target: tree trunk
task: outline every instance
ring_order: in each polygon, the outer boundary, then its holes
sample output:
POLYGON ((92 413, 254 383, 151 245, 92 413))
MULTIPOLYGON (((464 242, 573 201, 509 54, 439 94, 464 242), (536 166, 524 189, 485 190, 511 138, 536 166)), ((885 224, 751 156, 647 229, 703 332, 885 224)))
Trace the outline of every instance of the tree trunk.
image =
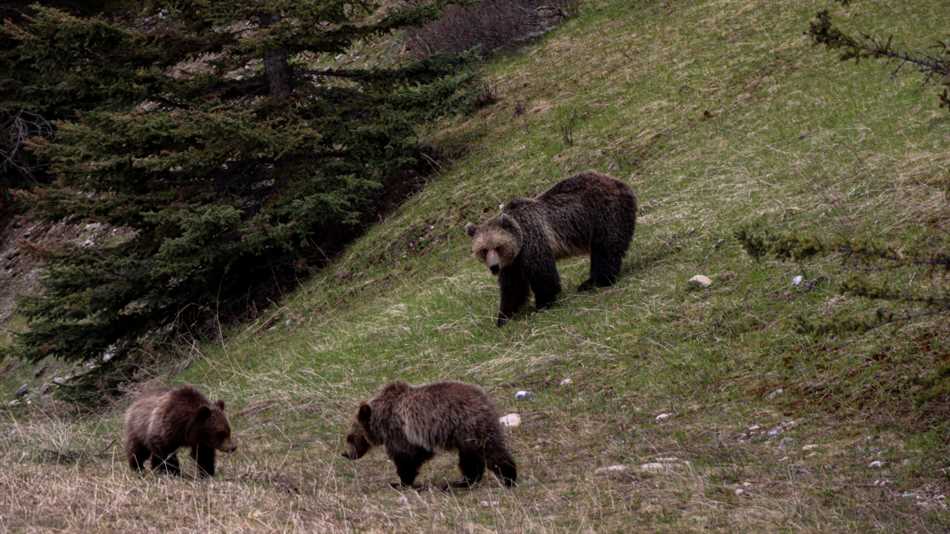
MULTIPOLYGON (((289 97, 292 90, 291 83, 292 79, 291 70, 287 61, 288 55, 286 49, 279 47, 265 50, 264 57, 264 61, 265 75, 268 80, 270 97, 281 99, 289 97)), ((261 15, 261 26, 265 28, 276 22, 280 18, 276 15, 261 15)))

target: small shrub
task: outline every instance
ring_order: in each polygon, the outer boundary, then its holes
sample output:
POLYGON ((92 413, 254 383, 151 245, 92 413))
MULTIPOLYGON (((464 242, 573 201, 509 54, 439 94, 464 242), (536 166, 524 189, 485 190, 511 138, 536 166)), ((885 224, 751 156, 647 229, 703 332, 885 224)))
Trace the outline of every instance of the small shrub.
POLYGON ((413 57, 421 59, 440 54, 458 54, 477 48, 484 54, 497 50, 511 47, 544 34, 575 11, 578 0, 483 0, 475 4, 466 6, 454 5, 445 9, 440 17, 409 34, 407 49, 413 57))

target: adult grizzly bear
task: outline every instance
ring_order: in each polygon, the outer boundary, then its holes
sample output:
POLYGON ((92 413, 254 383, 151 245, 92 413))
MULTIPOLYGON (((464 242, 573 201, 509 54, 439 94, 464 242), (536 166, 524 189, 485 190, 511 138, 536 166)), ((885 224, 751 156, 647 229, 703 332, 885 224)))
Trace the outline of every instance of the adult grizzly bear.
POLYGON ((466 232, 472 239, 472 253, 487 265, 493 275, 498 275, 501 295, 497 326, 503 326, 528 299, 529 291, 534 292, 536 308, 542 309, 552 305, 561 289, 556 260, 577 255, 590 255, 590 277, 579 287, 580 291, 611 285, 616 282, 622 262, 634 233, 637 208, 637 200, 632 190, 624 183, 606 175, 590 171, 565 179, 535 198, 515 198, 503 206, 501 214, 477 226, 470 223, 466 225, 466 232))
POLYGON ((402 485, 412 487, 421 466, 434 456, 435 450, 457 450, 459 455, 459 467, 464 478, 451 486, 468 487, 480 481, 487 465, 509 488, 516 483, 517 476, 516 465, 505 444, 505 439, 494 404, 480 387, 458 382, 441 382, 415 387, 399 381, 384 386, 370 401, 361 403, 356 418, 347 437, 347 450, 342 456, 352 460, 360 458, 374 446, 383 445, 389 458, 394 462, 402 485))
POLYGON ((199 466, 199 476, 213 476, 215 472, 215 451, 232 452, 236 450, 222 400, 212 403, 192 386, 183 386, 176 389, 162 389, 143 393, 125 412, 125 428, 126 452, 129 466, 138 472, 144 468, 146 460, 151 460, 151 466, 156 471, 180 475, 180 467, 176 452, 178 448, 186 446, 191 448, 191 455, 199 466))

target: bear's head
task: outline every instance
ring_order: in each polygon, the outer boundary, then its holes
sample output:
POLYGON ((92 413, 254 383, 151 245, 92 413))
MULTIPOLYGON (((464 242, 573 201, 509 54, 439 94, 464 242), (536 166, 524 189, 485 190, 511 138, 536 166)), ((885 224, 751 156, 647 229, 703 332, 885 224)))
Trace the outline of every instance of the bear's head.
POLYGON ((346 438, 346 446, 347 450, 342 455, 346 458, 352 460, 359 459, 375 446, 381 444, 381 440, 372 430, 371 420, 372 416, 372 408, 365 402, 360 405, 356 419, 353 423, 349 432, 346 438))
POLYGON ((204 405, 199 408, 190 427, 191 439, 190 441, 200 447, 205 447, 230 453, 236 450, 237 446, 232 438, 229 422, 224 412, 224 403, 220 400, 211 405, 204 405))
POLYGON ((466 224, 466 232, 472 239, 472 252, 474 256, 485 264, 493 275, 498 275, 501 270, 509 267, 521 251, 523 240, 523 232, 517 221, 509 215, 503 213, 477 226, 471 223, 466 224))

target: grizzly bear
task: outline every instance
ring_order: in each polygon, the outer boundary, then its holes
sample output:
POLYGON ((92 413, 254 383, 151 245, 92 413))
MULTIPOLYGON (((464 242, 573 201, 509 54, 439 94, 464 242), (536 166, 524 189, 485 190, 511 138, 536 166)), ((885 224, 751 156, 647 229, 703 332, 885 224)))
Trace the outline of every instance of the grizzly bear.
POLYGON ((590 255, 590 276, 577 290, 582 291, 614 284, 619 274, 622 262, 634 233, 637 210, 637 200, 632 190, 621 181, 600 173, 588 171, 563 180, 535 198, 515 198, 503 206, 501 214, 479 225, 466 224, 466 232, 472 239, 472 254, 486 264, 492 274, 499 277, 501 300, 497 323, 499 327, 504 325, 528 299, 529 291, 534 293, 536 307, 540 310, 551 305, 562 290, 555 260, 576 255, 590 255))
POLYGON ((138 472, 144 468, 146 460, 150 459, 152 469, 158 472, 180 475, 180 467, 176 452, 179 447, 191 447, 191 456, 197 462, 199 476, 213 476, 215 472, 215 451, 232 452, 236 450, 228 420, 225 414, 223 400, 212 403, 192 386, 183 386, 176 389, 164 389, 147 392, 138 397, 125 413, 126 452, 129 466, 138 472))
POLYGON ((458 382, 441 382, 415 387, 399 381, 384 386, 370 401, 361 403, 356 418, 346 439, 347 449, 342 456, 352 460, 359 459, 375 446, 383 445, 389 458, 394 462, 402 486, 412 487, 422 465, 434 456, 436 450, 458 450, 462 481, 450 484, 455 487, 468 487, 482 480, 486 464, 509 488, 516 483, 517 476, 516 465, 506 446, 505 439, 494 404, 480 387, 458 382))

